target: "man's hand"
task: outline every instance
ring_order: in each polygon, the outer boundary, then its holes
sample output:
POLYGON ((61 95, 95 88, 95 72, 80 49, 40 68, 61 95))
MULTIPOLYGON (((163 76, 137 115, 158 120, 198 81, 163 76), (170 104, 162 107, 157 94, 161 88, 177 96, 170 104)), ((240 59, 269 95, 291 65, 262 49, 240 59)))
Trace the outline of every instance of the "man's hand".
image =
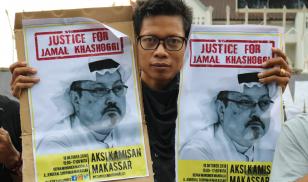
POLYGON ((283 91, 284 91, 290 79, 292 71, 290 67, 287 62, 287 58, 286 56, 280 49, 276 48, 272 48, 273 53, 275 57, 265 62, 262 66, 268 69, 258 74, 259 80, 260 82, 266 84, 274 82, 277 82, 278 85, 281 86, 283 91))
POLYGON ((20 153, 16 150, 11 141, 11 139, 8 132, 5 129, 1 128, 0 129, 0 163, 4 164, 7 167, 5 168, 11 169, 17 163, 20 158, 20 153))
POLYGON ((26 66, 28 65, 24 62, 17 62, 13 64, 9 68, 12 75, 11 83, 10 83, 12 95, 13 95, 18 98, 19 98, 23 89, 30 88, 35 84, 39 82, 39 78, 32 76, 37 73, 36 69, 26 66))
POLYGON ((21 153, 18 152, 12 143, 11 140, 9 133, 4 129, 1 126, 0 131, 0 163, 4 164, 7 169, 14 170, 14 174, 12 171, 11 176, 14 182, 22 182, 22 172, 21 168, 22 162, 20 162, 21 158, 21 153))
POLYGON ((303 177, 296 180, 296 182, 308 182, 308 174, 304 176, 303 177))

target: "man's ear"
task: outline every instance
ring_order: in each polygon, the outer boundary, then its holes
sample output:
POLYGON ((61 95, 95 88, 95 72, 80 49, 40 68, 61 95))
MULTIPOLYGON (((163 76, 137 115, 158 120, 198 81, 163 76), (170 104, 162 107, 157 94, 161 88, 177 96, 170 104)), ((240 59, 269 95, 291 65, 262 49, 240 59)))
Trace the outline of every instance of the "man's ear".
POLYGON ((69 93, 70 97, 70 99, 76 113, 77 111, 78 113, 79 103, 80 97, 78 93, 76 92, 78 91, 70 91, 70 95, 69 93))
POLYGON ((218 116, 218 120, 221 122, 223 121, 225 108, 225 103, 224 105, 223 101, 220 100, 216 100, 216 111, 218 116))

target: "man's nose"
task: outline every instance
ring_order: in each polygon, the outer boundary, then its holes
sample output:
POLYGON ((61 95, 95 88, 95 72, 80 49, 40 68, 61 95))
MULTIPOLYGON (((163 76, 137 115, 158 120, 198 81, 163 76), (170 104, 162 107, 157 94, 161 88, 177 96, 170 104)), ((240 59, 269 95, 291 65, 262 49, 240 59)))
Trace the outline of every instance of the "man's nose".
POLYGON ((156 48, 154 52, 154 56, 159 57, 166 57, 168 54, 166 48, 165 48, 163 40, 160 40, 158 47, 156 48))
POLYGON ((251 116, 259 116, 265 111, 262 111, 258 103, 255 103, 254 107, 251 108, 251 116))
POLYGON ((106 100, 106 104, 115 103, 115 98, 117 97, 112 90, 108 90, 110 91, 105 95, 106 100))

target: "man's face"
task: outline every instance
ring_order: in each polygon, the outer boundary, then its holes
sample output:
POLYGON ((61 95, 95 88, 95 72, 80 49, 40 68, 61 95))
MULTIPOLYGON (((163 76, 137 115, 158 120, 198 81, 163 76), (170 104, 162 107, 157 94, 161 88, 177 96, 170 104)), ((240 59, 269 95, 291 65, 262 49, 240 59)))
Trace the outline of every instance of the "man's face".
POLYGON ((269 97, 268 89, 265 85, 260 87, 256 85, 250 88, 244 86, 243 93, 235 92, 229 92, 227 97, 228 103, 226 107, 221 101, 218 108, 219 118, 224 131, 232 140, 241 145, 248 147, 252 146, 254 142, 264 136, 268 130, 270 122, 270 108, 272 102, 269 97))
MULTIPOLYGON (((144 50, 138 42, 138 55, 139 65, 142 71, 141 76, 142 80, 150 87, 158 83, 165 86, 172 80, 182 67, 185 48, 185 42, 182 48, 178 51, 169 51, 165 49, 162 43, 154 50, 144 50)), ((170 36, 176 36, 185 37, 182 20, 180 16, 168 16, 160 15, 158 16, 145 17, 143 20, 140 33, 140 36, 149 35, 153 35, 161 39, 166 38, 170 36)))
POLYGON ((124 85, 121 79, 121 77, 118 71, 112 73, 106 72, 104 75, 96 74, 96 81, 85 81, 81 83, 81 96, 79 96, 76 91, 72 101, 74 104, 75 109, 82 124, 87 127, 102 134, 108 133, 115 125, 118 122, 122 119, 125 114, 126 108, 126 100, 125 95, 117 95, 117 91, 120 94, 121 88, 125 90, 127 89, 120 87, 124 85), (105 89, 109 90, 107 93, 105 89))

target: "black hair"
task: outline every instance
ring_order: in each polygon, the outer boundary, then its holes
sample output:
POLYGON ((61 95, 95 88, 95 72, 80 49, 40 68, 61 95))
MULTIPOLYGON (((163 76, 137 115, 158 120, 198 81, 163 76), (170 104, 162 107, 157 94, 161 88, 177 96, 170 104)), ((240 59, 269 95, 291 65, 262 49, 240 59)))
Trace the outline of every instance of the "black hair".
POLYGON ((228 98, 229 91, 220 91, 217 96, 217 99, 215 100, 219 100, 223 102, 225 106, 226 108, 228 104, 228 102, 227 98, 228 98))
POLYGON ((102 59, 104 60, 100 60, 93 62, 91 62, 88 64, 90 72, 94 72, 94 71, 106 69, 117 68, 119 65, 120 64, 112 59, 102 59))
POLYGON ((238 82, 239 84, 244 83, 259 82, 259 80, 258 76, 259 72, 253 72, 249 73, 246 73, 238 74, 238 82))
POLYGON ((80 89, 81 87, 82 80, 77 80, 79 81, 75 81, 71 83, 70 87, 70 91, 76 91, 78 94, 80 98, 82 95, 82 93, 80 89))
POLYGON ((136 34, 137 38, 140 34, 142 22, 145 17, 155 16, 160 15, 181 16, 183 21, 183 25, 185 34, 185 37, 188 38, 192 22, 192 12, 191 8, 187 6, 183 0, 148 0, 146 1, 142 0, 138 0, 137 2, 137 6, 134 13, 133 17, 135 34, 136 34))

